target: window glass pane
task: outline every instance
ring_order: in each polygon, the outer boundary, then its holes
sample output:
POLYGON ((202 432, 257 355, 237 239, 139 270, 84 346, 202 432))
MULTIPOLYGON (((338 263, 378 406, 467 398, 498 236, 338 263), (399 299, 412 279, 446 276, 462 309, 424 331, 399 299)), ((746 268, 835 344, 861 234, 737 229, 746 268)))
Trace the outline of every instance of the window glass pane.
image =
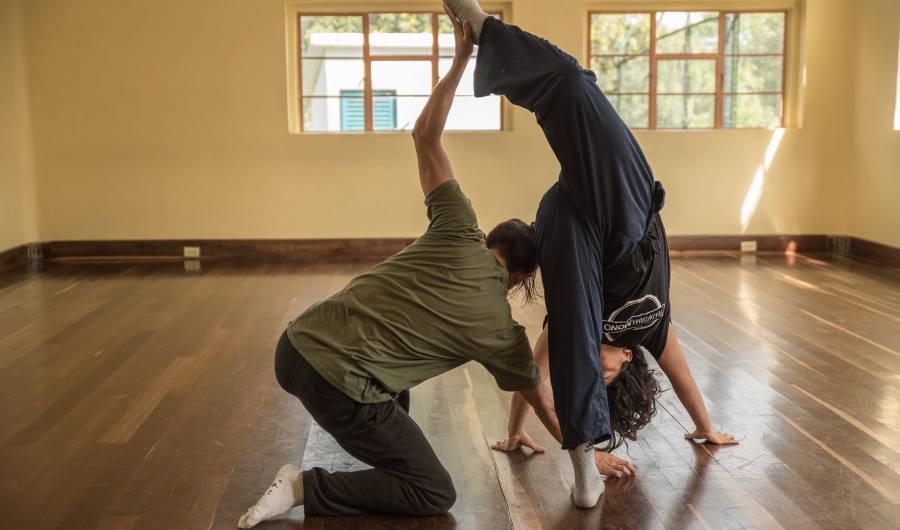
POLYGON ((373 61, 371 65, 372 85, 373 90, 394 90, 397 95, 430 95, 432 87, 432 65, 430 61, 373 61))
POLYGON ((666 128, 688 129, 695 128, 712 128, 715 124, 715 113, 714 109, 716 97, 714 95, 706 96, 663 95, 657 97, 657 128, 666 128))
POLYGON ((591 14, 591 54, 608 55, 644 54, 649 53, 650 26, 650 13, 632 13, 628 14, 591 14))
POLYGON ((662 94, 707 93, 716 93, 716 60, 658 60, 657 65, 657 93, 662 94))
POLYGON ((628 95, 606 94, 609 100, 627 125, 632 128, 647 128, 649 123, 649 95, 628 95))
POLYGON ((783 53, 785 24, 784 13, 730 13, 726 15, 726 41, 725 54, 751 54, 766 53, 779 54, 783 53))
MULTIPOLYGON (((456 92, 456 96, 447 119, 445 130, 497 130, 501 129, 500 102, 500 96, 490 96, 482 98, 474 98, 474 71, 476 62, 473 57, 468 63, 456 92)), ((439 59, 439 74, 443 79, 452 64, 452 59, 439 59)))
POLYGON ((363 60, 347 59, 303 59, 301 68, 302 82, 301 90, 303 96, 340 96, 342 90, 362 90, 364 86, 364 79, 365 73, 363 60))
POLYGON ((396 55, 431 55, 433 51, 432 13, 376 13, 369 15, 369 48, 371 56, 396 55))
POLYGON ((363 57, 363 18, 359 16, 337 16, 326 15, 322 16, 301 16, 301 56, 316 57, 363 57))
POLYGON ((725 93, 744 92, 781 92, 783 76, 783 58, 779 56, 745 56, 741 57, 725 57, 725 70, 724 89, 725 93))
POLYGON ((633 92, 646 93, 649 89, 649 56, 627 56, 625 57, 592 57, 591 62, 591 68, 596 75, 598 84, 603 92, 633 92))
POLYGON ((718 12, 657 12, 656 43, 656 52, 660 54, 710 53, 718 53, 718 12))
POLYGON ((723 109, 723 128, 768 128, 781 126, 781 95, 766 95, 748 94, 744 95, 724 96, 723 109))
MULTIPOLYGON (((457 95, 474 95, 474 71, 476 63, 475 58, 469 60, 460 82, 455 93, 457 95)), ((438 64, 439 78, 443 78, 452 65, 453 59, 440 58, 438 64)))
POLYGON ((500 130, 501 126, 501 97, 493 95, 481 98, 465 95, 456 95, 446 122, 445 130, 500 130))
POLYGON ((358 131, 364 130, 364 100, 361 96, 363 91, 355 91, 361 97, 354 97, 354 91, 342 91, 345 97, 326 97, 302 98, 302 115, 304 132, 325 132, 358 131))
POLYGON ((453 35, 453 26, 451 21, 449 17, 444 14, 440 14, 438 18, 438 30, 440 35, 453 35))
POLYGON ((385 97, 373 96, 373 130, 411 130, 427 101, 427 96, 385 97))

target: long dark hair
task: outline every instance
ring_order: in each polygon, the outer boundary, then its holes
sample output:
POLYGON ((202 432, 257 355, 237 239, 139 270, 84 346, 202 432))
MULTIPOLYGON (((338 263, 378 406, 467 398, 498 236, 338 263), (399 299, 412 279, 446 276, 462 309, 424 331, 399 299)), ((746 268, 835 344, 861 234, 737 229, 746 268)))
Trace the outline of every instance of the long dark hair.
POLYGON ((509 296, 514 299, 520 295, 524 295, 524 303, 530 303, 540 298, 536 288, 536 272, 538 268, 538 256, 534 226, 525 223, 519 219, 511 219, 497 225, 486 237, 486 246, 490 249, 497 248, 505 260, 510 277, 518 272, 532 275, 516 286, 509 290, 509 296))
POLYGON ((623 362, 619 373, 607 388, 612 437, 603 450, 609 452, 621 446, 627 440, 636 441, 638 431, 648 424, 657 411, 656 402, 662 391, 655 370, 650 369, 643 350, 640 346, 630 347, 632 354, 632 360, 623 362))

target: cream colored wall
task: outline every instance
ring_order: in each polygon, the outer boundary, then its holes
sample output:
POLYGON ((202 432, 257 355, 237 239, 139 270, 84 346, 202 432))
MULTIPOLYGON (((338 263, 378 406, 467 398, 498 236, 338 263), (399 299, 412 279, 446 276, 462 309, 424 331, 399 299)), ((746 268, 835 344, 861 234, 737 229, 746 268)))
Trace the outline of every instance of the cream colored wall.
POLYGON ((863 0, 857 29, 858 39, 855 77, 856 103, 854 107, 857 157, 856 171, 848 175, 847 182, 853 197, 849 232, 856 236, 894 246, 900 248, 900 131, 893 130, 893 118, 897 102, 898 52, 900 45, 900 3, 896 0, 863 0))
MULTIPOLYGON (((381 237, 416 236, 426 226, 412 143, 407 134, 297 135, 288 134, 285 62, 284 3, 280 0, 157 0, 150 2, 111 0, 28 0, 25 21, 43 239, 254 238, 381 237)), ((848 136, 854 107, 849 103, 859 88, 846 69, 857 57, 853 44, 856 1, 820 0, 799 3, 722 0, 716 6, 793 6, 794 34, 803 29, 789 66, 796 93, 790 126, 764 175, 763 194, 746 228, 741 222, 741 209, 774 134, 764 130, 635 133, 658 177, 670 191, 664 217, 670 234, 799 233, 846 233, 851 219, 842 182, 855 168, 848 136)), ((532 220, 540 196, 555 179, 559 168, 531 115, 520 108, 511 111, 511 131, 447 134, 445 141, 457 175, 487 227, 512 215, 532 220)), ((562 0, 512 0, 512 22, 547 38, 583 60, 585 53, 586 10, 624 4, 562 0)), ((685 1, 626 2, 627 8, 687 6, 685 1)), ((406 2, 397 6, 434 8, 437 0, 406 2)), ((713 4, 698 0, 689 6, 708 7, 713 4)), ((322 5, 348 5, 337 0, 322 5)))
POLYGON ((0 0, 0 252, 38 239, 37 206, 27 87, 21 2, 17 0, 0 0))
POLYGON ((787 62, 789 85, 796 103, 786 129, 768 168, 764 162, 775 131, 768 130, 664 131, 637 132, 636 136, 651 164, 657 178, 667 187, 668 199, 663 214, 669 234, 699 234, 844 233, 848 214, 840 208, 840 194, 835 192, 835 185, 852 167, 852 158, 848 153, 846 125, 851 119, 852 82, 840 67, 854 60, 853 49, 845 44, 853 38, 853 27, 845 22, 853 17, 853 2, 846 0, 819 0, 794 4, 732 1, 718 2, 687 2, 681 0, 647 2, 653 8, 732 6, 736 8, 778 8, 791 5, 789 32, 796 37, 787 62), (741 222, 742 208, 761 165, 763 169, 762 195, 746 227, 741 222))

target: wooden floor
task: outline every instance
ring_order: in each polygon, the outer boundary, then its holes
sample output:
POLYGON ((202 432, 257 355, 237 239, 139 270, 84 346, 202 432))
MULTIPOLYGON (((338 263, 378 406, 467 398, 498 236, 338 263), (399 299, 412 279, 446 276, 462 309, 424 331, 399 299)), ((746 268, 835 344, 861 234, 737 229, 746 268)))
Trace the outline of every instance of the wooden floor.
MULTIPOLYGON (((742 444, 723 448, 684 441, 682 434, 692 425, 671 391, 664 394, 661 410, 639 441, 617 452, 637 465, 637 478, 609 480, 599 506, 589 511, 573 508, 568 492, 573 476, 567 456, 557 449, 541 454, 491 452, 487 443, 504 436, 510 400, 481 366, 471 363, 413 389, 411 414, 423 429, 455 481, 459 500, 448 515, 424 519, 375 516, 305 519, 302 507, 258 528, 516 528, 822 529, 900 528, 900 271, 827 256, 719 254, 673 255, 672 314, 688 359, 717 428, 737 434, 742 444)), ((54 262, 0 274, 0 527, 14 529, 182 529, 235 528, 239 515, 257 499, 282 463, 342 470, 360 466, 312 422, 298 401, 278 388, 272 370, 273 346, 289 320, 373 264, 306 265, 291 261, 54 262)), ((534 340, 539 331, 544 309, 539 305, 513 309, 534 340)), ((548 435, 532 416, 528 428, 539 442, 553 448, 548 435)))

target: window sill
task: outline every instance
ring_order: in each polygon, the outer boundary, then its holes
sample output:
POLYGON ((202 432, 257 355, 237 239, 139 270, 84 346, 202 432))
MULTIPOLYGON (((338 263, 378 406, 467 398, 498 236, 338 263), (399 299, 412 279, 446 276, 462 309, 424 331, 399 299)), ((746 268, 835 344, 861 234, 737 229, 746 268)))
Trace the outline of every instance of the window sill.
MULTIPOLYGON (((290 132, 291 135, 300 136, 308 135, 315 136, 339 136, 343 135, 350 136, 379 135, 411 135, 413 130, 402 130, 400 131, 314 131, 290 132)), ((508 129, 503 130, 458 130, 444 131, 442 135, 470 135, 493 134, 512 132, 508 129)))

